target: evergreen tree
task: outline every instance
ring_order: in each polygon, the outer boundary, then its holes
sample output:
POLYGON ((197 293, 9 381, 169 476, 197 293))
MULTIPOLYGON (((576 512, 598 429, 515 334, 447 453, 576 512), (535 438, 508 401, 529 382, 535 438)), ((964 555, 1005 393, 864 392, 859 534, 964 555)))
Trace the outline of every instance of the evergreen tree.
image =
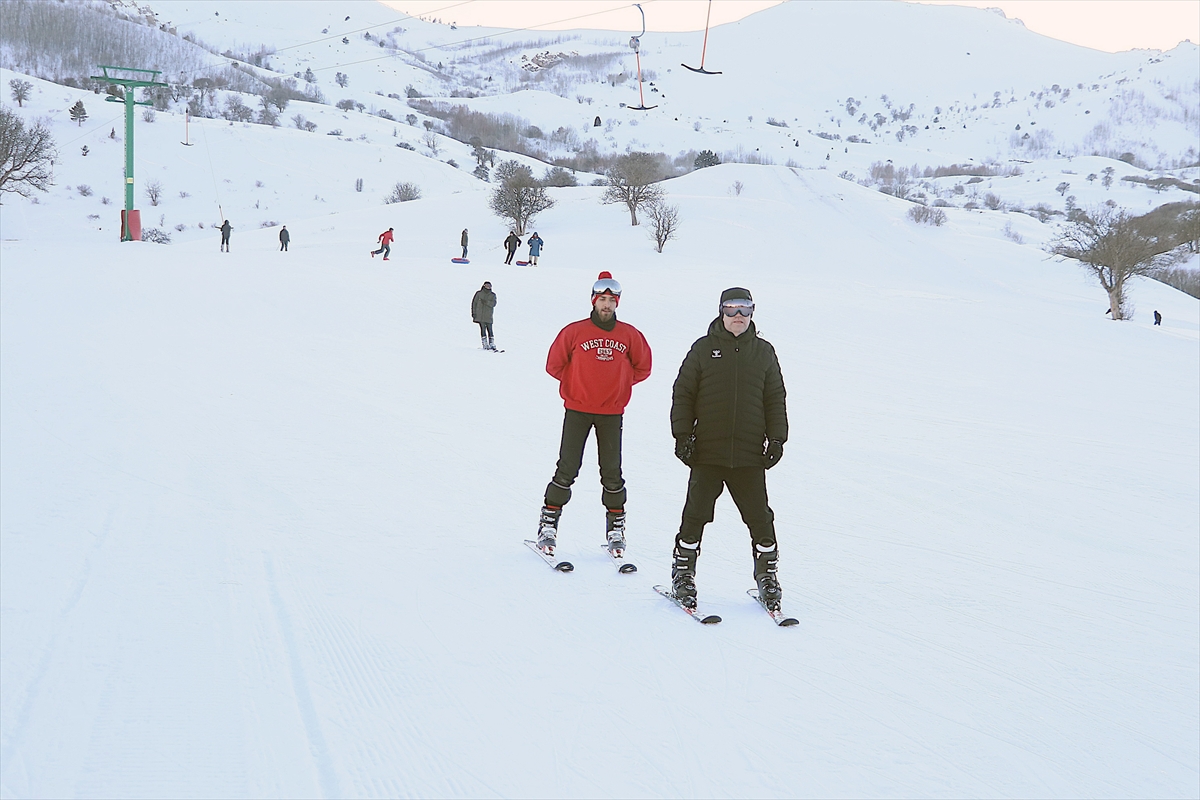
POLYGON ((82 100, 77 100, 75 104, 70 107, 69 112, 71 119, 76 122, 81 127, 83 121, 87 121, 88 115, 83 104, 82 100))
POLYGON ((707 149, 700 152, 694 160, 694 169, 698 170, 702 168, 718 165, 721 163, 720 158, 712 151, 707 149))

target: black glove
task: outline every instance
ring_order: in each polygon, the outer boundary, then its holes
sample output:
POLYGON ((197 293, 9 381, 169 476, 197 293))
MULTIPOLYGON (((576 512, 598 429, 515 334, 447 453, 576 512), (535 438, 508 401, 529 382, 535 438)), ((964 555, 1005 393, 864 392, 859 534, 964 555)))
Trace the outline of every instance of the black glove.
POLYGON ((776 465, 783 456, 783 441, 772 439, 767 445, 763 458, 764 469, 769 469, 776 465))
POLYGON ((686 436, 676 437, 675 455, 681 462, 690 467, 692 458, 695 448, 695 435, 690 435, 686 436))

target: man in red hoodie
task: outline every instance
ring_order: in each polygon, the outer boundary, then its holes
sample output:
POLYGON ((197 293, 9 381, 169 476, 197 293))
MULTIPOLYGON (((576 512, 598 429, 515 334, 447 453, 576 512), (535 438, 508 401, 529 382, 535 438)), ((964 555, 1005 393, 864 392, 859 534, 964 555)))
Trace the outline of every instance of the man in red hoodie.
POLYGON ((553 555, 561 510, 571 497, 571 488, 581 467, 585 444, 591 429, 595 427, 606 520, 606 533, 609 551, 620 557, 625 549, 625 510, 626 492, 621 469, 622 414, 631 397, 632 386, 646 379, 651 373, 651 350, 643 335, 631 325, 618 321, 615 314, 621 293, 620 284, 607 272, 601 272, 592 289, 590 317, 570 324, 560 331, 549 351, 546 368, 548 373, 560 382, 560 393, 566 408, 556 472, 547 487, 539 522, 537 545, 546 555, 553 555))
POLYGON ((380 253, 384 254, 384 261, 389 260, 390 254, 390 246, 394 239, 394 229, 390 227, 387 231, 381 233, 377 239, 380 244, 380 248, 371 252, 372 257, 380 253))

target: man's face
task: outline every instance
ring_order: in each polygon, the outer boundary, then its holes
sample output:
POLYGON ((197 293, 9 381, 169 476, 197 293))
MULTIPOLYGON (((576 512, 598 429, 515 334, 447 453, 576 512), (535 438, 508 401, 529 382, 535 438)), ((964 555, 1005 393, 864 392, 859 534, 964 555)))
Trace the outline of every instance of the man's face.
POLYGON ((721 305, 723 327, 737 338, 748 329, 751 317, 742 313, 735 313, 731 316, 731 311, 753 312, 753 305, 745 301, 735 301, 721 305))
POLYGON ((594 305, 596 311, 602 321, 609 321, 613 316, 617 307, 617 298, 609 294, 601 294, 596 299, 594 305))

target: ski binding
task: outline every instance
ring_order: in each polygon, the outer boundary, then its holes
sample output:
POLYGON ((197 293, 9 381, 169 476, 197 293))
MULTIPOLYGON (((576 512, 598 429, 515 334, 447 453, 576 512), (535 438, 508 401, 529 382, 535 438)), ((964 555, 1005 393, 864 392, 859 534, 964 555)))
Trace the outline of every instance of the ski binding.
POLYGON ((610 559, 616 567, 618 572, 622 574, 627 574, 636 572, 638 568, 634 564, 625 560, 623 550, 619 555, 608 549, 607 545, 601 545, 608 555, 610 559))
POLYGON ((777 626, 784 627, 790 627, 799 625, 799 620, 793 617, 786 616, 781 609, 776 611, 771 611, 762 600, 759 595, 757 589, 749 589, 746 593, 754 598, 759 605, 769 614, 777 626))
POLYGON ((656 585, 653 587, 656 592, 665 597, 698 622, 707 625, 721 623, 722 619, 719 615, 706 615, 701 612, 698 605, 693 608, 689 608, 683 605, 680 601, 669 588, 661 585, 656 585))
POLYGON ((552 555, 547 554, 538 548, 536 540, 524 540, 525 544, 532 550, 548 565, 553 569, 560 572, 569 572, 573 571, 574 567, 572 563, 568 561, 559 561, 552 555))

